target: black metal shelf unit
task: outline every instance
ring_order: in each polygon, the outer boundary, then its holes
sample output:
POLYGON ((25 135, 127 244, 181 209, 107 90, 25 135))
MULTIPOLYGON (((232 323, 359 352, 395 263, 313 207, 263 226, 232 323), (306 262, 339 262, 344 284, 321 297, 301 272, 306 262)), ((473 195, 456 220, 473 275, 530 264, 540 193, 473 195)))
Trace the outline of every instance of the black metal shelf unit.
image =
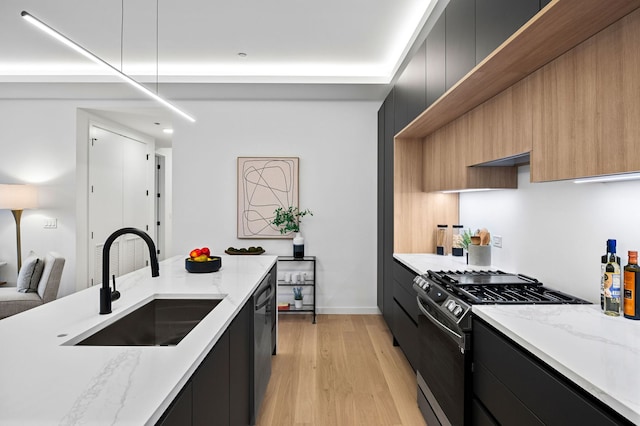
POLYGON ((303 287, 303 298, 305 302, 311 297, 311 303, 303 303, 302 308, 296 308, 293 303, 293 299, 292 292, 288 291, 282 292, 278 290, 278 300, 279 304, 278 311, 279 314, 299 313, 312 313, 312 323, 316 323, 316 256, 306 256, 302 258, 297 258, 290 256, 278 256, 278 269, 279 274, 277 284, 280 287, 303 287), (285 309, 280 309, 280 302, 286 299, 289 306, 285 309), (296 274, 299 280, 295 278, 296 274))

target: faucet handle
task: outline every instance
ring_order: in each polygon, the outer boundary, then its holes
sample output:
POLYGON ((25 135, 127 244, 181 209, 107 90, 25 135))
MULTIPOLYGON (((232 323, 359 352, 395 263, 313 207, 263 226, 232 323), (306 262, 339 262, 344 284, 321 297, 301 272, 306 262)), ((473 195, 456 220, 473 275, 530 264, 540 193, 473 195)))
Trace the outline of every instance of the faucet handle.
POLYGON ((111 293, 111 301, 116 300, 120 298, 120 291, 119 293, 116 289, 116 284, 115 275, 116 274, 112 275, 113 289, 111 293))

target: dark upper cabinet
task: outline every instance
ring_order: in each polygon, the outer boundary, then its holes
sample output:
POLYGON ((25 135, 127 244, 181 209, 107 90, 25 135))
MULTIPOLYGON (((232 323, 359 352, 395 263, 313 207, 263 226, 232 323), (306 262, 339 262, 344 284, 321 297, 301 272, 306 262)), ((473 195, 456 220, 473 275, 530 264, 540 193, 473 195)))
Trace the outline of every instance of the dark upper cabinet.
POLYGON ((550 0, 540 0, 540 10, 550 3, 552 1, 550 0))
POLYGON ((429 33, 425 41, 426 69, 426 108, 435 102, 446 90, 445 65, 445 18, 446 10, 440 16, 429 33))
POLYGON ((476 0, 476 17, 475 24, 476 46, 476 63, 479 63, 537 13, 541 7, 540 0, 476 0))
POLYGON ((475 30, 475 0, 451 0, 446 8, 445 15, 445 27, 446 74, 446 88, 447 90, 454 85, 476 65, 475 30))
POLYGON ((425 44, 423 43, 407 65, 398 80, 395 86, 395 129, 397 133, 426 109, 425 67, 425 44))

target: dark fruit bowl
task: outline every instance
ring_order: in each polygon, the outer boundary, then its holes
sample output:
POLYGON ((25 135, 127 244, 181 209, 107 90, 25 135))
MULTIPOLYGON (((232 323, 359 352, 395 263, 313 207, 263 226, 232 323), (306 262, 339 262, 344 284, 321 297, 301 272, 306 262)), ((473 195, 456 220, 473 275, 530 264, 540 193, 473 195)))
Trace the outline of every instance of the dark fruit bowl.
POLYGON ((205 262, 196 262, 187 257, 185 260, 185 268, 188 272, 193 273, 205 273, 214 272, 218 271, 221 267, 221 258, 216 256, 209 256, 209 260, 205 262))

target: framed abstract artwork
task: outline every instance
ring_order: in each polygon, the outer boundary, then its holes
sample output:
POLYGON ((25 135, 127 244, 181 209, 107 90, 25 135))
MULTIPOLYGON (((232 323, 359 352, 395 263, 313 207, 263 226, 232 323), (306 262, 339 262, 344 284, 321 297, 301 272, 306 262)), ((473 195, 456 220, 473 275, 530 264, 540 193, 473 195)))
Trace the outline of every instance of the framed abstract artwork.
POLYGON ((278 207, 287 208, 291 206, 298 207, 298 201, 299 157, 238 157, 237 162, 237 238, 292 238, 292 235, 282 235, 279 231, 271 222, 275 215, 275 211, 278 207))

